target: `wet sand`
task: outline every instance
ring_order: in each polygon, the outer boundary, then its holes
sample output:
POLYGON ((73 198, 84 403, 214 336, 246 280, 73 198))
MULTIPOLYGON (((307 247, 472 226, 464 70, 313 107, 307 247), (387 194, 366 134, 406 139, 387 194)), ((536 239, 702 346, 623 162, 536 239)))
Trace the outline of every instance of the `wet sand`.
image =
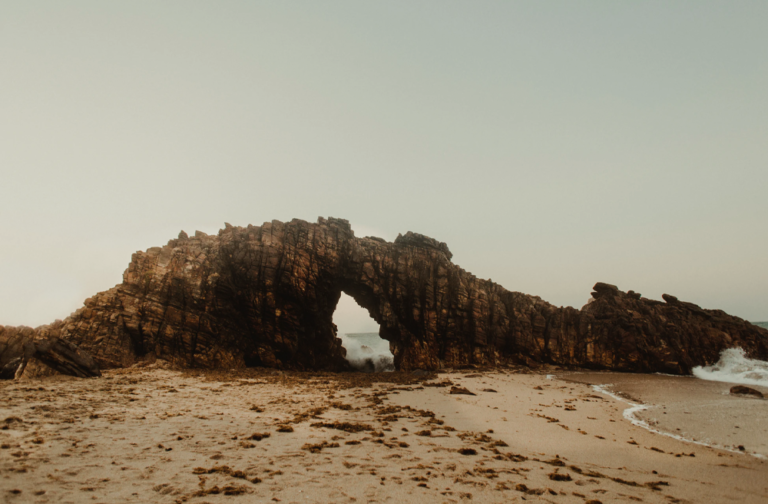
MULTIPOLYGON (((558 376, 565 380, 603 386, 607 391, 617 393, 631 403, 643 403, 648 408, 637 412, 634 416, 647 424, 650 428, 695 442, 714 446, 727 450, 737 451, 768 459, 768 401, 749 396, 729 394, 730 387, 738 384, 702 380, 692 377, 611 373, 567 373, 558 376)), ((768 387, 750 386, 758 390, 768 397, 768 387)))
POLYGON ((424 378, 400 373, 360 374, 286 373, 264 370, 230 373, 180 372, 156 367, 108 371, 103 378, 86 380, 58 377, 0 383, 0 497, 9 503, 48 502, 194 502, 517 502, 595 503, 622 502, 765 502, 768 497, 768 463, 755 457, 687 443, 636 427, 622 417, 626 404, 596 392, 588 385, 512 370, 488 373, 450 372, 424 378), (477 395, 450 393, 463 388, 477 395))

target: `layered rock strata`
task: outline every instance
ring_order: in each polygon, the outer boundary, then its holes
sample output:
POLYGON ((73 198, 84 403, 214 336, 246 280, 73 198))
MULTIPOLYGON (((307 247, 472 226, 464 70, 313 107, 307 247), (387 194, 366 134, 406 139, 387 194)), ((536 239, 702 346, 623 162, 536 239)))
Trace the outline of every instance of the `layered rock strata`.
MULTIPOLYGON (((48 335, 52 326, 44 326, 34 330, 28 327, 8 327, 0 326, 0 379, 9 379, 21 377, 30 362, 36 360, 42 363, 52 370, 65 374, 80 377, 95 377, 101 375, 98 367, 90 354, 81 350, 73 343, 57 337, 48 335)), ((58 322, 53 325, 54 331, 58 332, 56 326, 62 323, 58 322)))
POLYGON ((380 336, 389 341, 397 369, 432 369, 470 365, 495 366, 507 363, 542 363, 639 372, 689 373, 693 366, 716 362, 722 349, 742 346, 751 358, 768 359, 768 331, 718 310, 705 310, 665 294, 663 303, 598 282, 591 301, 580 310, 553 306, 537 297, 510 291, 491 281, 479 279, 452 263, 448 246, 434 239, 410 232, 391 243, 376 237, 356 238, 347 220, 321 218, 314 224, 299 220, 266 223, 261 226, 233 227, 228 224, 216 236, 199 232, 190 237, 183 232, 165 246, 135 253, 120 285, 86 300, 83 307, 62 322, 48 327, 48 335, 59 337, 90 353, 101 368, 124 367, 143 359, 164 358, 184 367, 219 368, 262 366, 279 368, 341 370, 348 368, 332 317, 342 292, 351 295, 380 326, 380 336))

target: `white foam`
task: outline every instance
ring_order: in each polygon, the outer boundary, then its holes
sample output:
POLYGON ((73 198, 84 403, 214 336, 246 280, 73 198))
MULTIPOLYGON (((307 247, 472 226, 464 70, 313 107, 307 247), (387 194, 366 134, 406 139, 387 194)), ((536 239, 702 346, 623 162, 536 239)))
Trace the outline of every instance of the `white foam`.
MULTIPOLYGON (((612 386, 612 384, 607 384, 605 385, 593 385, 592 388, 596 391, 609 396, 621 402, 627 403, 631 407, 624 410, 623 413, 624 418, 630 421, 634 425, 642 427, 654 432, 663 433, 653 428, 642 420, 638 419, 635 415, 637 412, 649 409, 649 406, 642 404, 634 403, 608 390, 607 388, 612 386)), ((672 437, 680 437, 672 435, 672 437)))
POLYGON ((349 333, 340 337, 343 347, 347 350, 346 358, 353 368, 363 371, 373 372, 394 371, 394 357, 390 350, 388 341, 382 339, 375 333, 349 333))
POLYGON ((733 348, 722 351, 718 362, 710 366, 699 366, 692 369, 693 375, 704 380, 762 386, 768 386, 768 362, 747 358, 743 349, 739 348, 733 348))

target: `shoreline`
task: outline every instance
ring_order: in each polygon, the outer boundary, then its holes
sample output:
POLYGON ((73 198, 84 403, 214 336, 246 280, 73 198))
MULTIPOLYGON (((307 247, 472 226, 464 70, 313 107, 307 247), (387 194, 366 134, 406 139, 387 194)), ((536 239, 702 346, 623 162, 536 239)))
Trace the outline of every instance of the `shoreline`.
MULTIPOLYGON (((632 374, 605 372, 576 372, 561 375, 563 380, 590 384, 593 389, 629 406, 622 415, 634 425, 663 436, 668 436, 684 442, 750 456, 763 460, 768 460, 768 401, 755 398, 728 394, 730 387, 739 383, 704 380, 691 376, 632 374), (725 423, 729 420, 738 421, 737 432, 725 423), (708 418, 698 418, 691 410, 698 410, 708 418), (698 428, 698 434, 683 435, 684 432, 692 432, 698 428), (735 409, 739 410, 737 414, 728 414, 735 409), (657 414, 660 410, 667 418, 657 414), (681 417, 681 415, 694 415, 693 417, 681 417)), ((750 385, 764 394, 768 396, 768 386, 750 385)))

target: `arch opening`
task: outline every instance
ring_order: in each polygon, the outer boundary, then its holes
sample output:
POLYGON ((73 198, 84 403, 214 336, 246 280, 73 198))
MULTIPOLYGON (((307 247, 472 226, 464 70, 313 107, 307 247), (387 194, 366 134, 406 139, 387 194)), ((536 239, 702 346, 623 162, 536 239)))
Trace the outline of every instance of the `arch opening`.
POLYGON ((342 345, 346 351, 346 359, 355 370, 366 372, 381 372, 394 371, 394 356, 390 348, 389 342, 379 336, 379 325, 364 308, 359 305, 351 296, 342 291, 340 298, 333 315, 333 320, 337 328, 337 337, 342 340, 342 345))

